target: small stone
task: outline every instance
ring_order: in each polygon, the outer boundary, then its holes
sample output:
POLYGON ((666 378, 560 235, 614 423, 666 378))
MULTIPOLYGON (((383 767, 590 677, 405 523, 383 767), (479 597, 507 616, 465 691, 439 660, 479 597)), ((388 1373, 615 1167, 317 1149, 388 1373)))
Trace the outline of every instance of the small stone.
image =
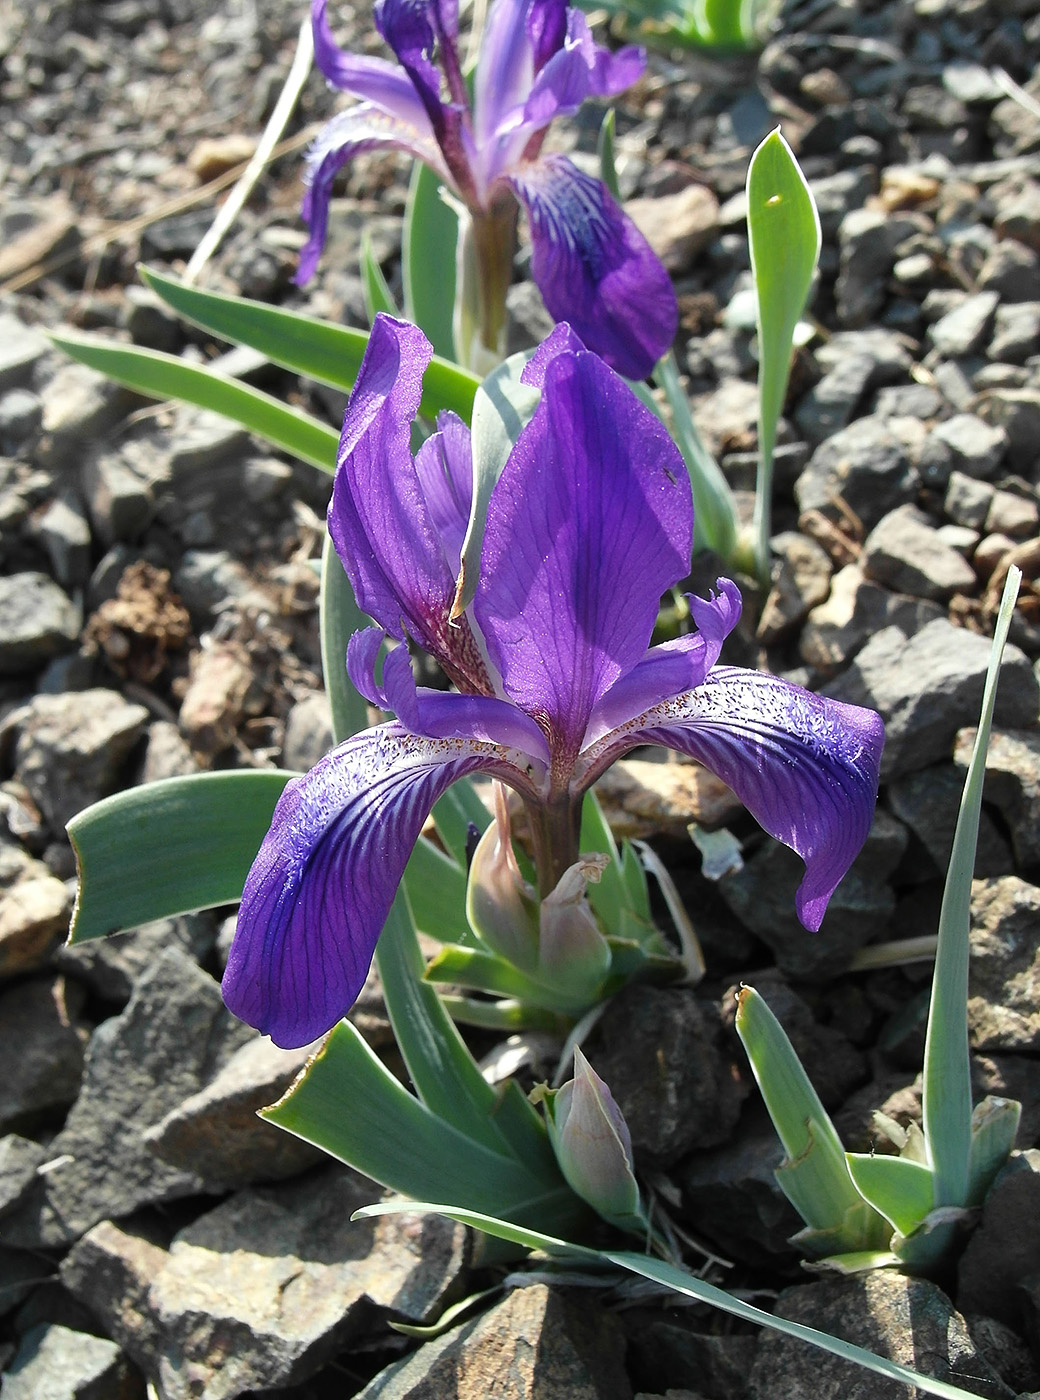
POLYGON ((1025 539, 1035 536, 1040 528, 1040 510, 1035 500, 1009 491, 997 490, 993 495, 985 524, 986 532, 999 533, 1018 539, 1025 539))
POLYGON ((1022 471, 1035 480, 1040 479, 1037 461, 1037 443, 1040 439, 1040 388, 1018 388, 992 389, 980 395, 976 405, 977 414, 991 425, 1001 427, 1006 431, 1008 439, 1008 461, 1013 470, 1022 471))
POLYGON ((847 425, 876 377, 876 364, 872 357, 866 354, 849 356, 830 369, 802 400, 794 417, 799 427, 811 443, 819 443, 847 425))
POLYGON ((869 531, 888 512, 903 502, 913 489, 915 476, 904 446, 880 418, 870 415, 857 420, 822 443, 816 450, 796 484, 795 493, 800 512, 818 511, 829 519, 840 523, 844 518, 834 500, 839 497, 869 531))
POLYGON ((4 1400, 138 1400, 143 1393, 142 1380, 133 1371, 117 1345, 107 1339, 56 1325, 40 1324, 27 1332, 5 1374, 3 1384, 4 1400))
POLYGON ((193 616, 198 619, 206 620, 226 603, 244 597, 252 585, 246 569, 226 551, 187 550, 184 554, 174 576, 174 586, 193 616))
POLYGON ((97 447, 85 457, 81 478, 85 501, 93 529, 104 545, 110 546, 116 542, 136 539, 151 520, 155 510, 155 494, 152 484, 135 470, 127 451, 97 447))
POLYGON ((37 695, 28 705, 20 724, 15 751, 15 776, 23 782, 56 836, 61 836, 68 821, 80 811, 114 790, 128 755, 144 731, 149 716, 144 706, 127 703, 116 691, 98 689, 59 695, 37 695))
POLYGON ((198 763, 176 725, 168 721, 154 721, 149 727, 147 745, 139 780, 143 784, 173 777, 188 776, 200 770, 198 763))
POLYGON ((999 533, 983 536, 976 548, 973 558, 975 568, 981 579, 988 579, 996 570, 1006 557, 1015 547, 1015 543, 1009 536, 999 533))
POLYGON ((188 165, 201 183, 207 183, 217 178, 233 168, 250 160, 256 149, 255 139, 243 133, 230 133, 220 137, 205 137, 196 142, 188 158, 188 165))
POLYGON ((797 532, 791 531, 776 535, 770 543, 775 557, 772 586, 764 604, 756 636, 765 645, 771 645, 793 630, 807 615, 811 609, 826 600, 830 591, 831 563, 823 548, 810 538, 797 532))
POLYGON ((962 556, 943 542, 925 515, 912 505, 904 505, 886 515, 869 535, 864 545, 862 564, 865 576, 900 592, 917 597, 946 600, 959 591, 973 591, 976 583, 974 572, 962 556))
POLYGON ((31 382, 35 367, 51 349, 49 341, 40 330, 24 324, 15 316, 0 312, 0 393, 13 388, 26 386, 31 382))
POLYGON ((144 975, 168 947, 177 947, 196 963, 206 957, 214 946, 216 935, 213 916, 206 911, 149 922, 137 929, 58 949, 53 959, 55 966, 75 977, 105 1001, 123 1006, 128 1001, 139 978, 144 975))
MULTIPOLYGON (((954 835, 963 791, 964 774, 948 763, 902 776, 888 787, 888 800, 894 813, 920 840, 933 864, 933 872, 944 877, 949 867, 954 835)), ((987 811, 981 813, 974 870, 980 878, 1012 873, 1014 867, 1010 851, 987 811)))
POLYGON ((82 364, 70 363, 61 366, 57 373, 40 391, 43 406, 42 427, 45 438, 37 455, 41 465, 62 467, 69 454, 100 438, 126 415, 135 402, 134 395, 107 376, 82 364))
POLYGON ((937 179, 909 166, 889 166, 882 172, 879 199, 880 206, 892 211, 909 208, 929 203, 939 192, 941 186, 937 179))
POLYGON ((929 341, 938 354, 946 358, 958 358, 979 352, 989 339, 999 298, 995 291, 986 291, 969 296, 963 303, 943 316, 930 328, 929 341))
POLYGON ((1040 300, 1040 256, 1014 239, 1009 238, 997 243, 990 252, 979 273, 978 284, 980 290, 991 290, 998 293, 1003 303, 1030 302, 1040 300))
POLYGON ((3 393, 0 399, 0 451, 7 453, 16 453, 39 428, 42 420, 42 403, 36 394, 25 388, 15 387, 3 393))
POLYGON ((937 604, 894 594, 865 578, 860 564, 848 564, 833 577, 829 598, 810 612, 801 633, 799 647, 802 660, 825 675, 833 675, 845 666, 874 633, 887 626, 897 626, 907 636, 911 636, 932 620, 943 615, 937 604))
POLYGON ((952 456, 952 469, 975 478, 990 479, 995 475, 1007 450, 1009 440, 1006 432, 999 426, 995 427, 973 414, 959 413, 933 429, 933 436, 947 446, 952 456))
POLYGON ((626 211, 670 273, 681 273, 690 267, 696 254, 708 246, 717 235, 719 208, 715 196, 705 185, 691 184, 678 192, 649 199, 640 198, 628 201, 625 206, 626 211))
POLYGON ((65 587, 82 587, 89 578, 92 566, 90 528, 77 500, 71 497, 59 497, 53 501, 36 522, 36 530, 49 556, 55 577, 65 587))
POLYGON ((717 1334, 702 1331, 703 1319, 686 1320, 679 1309, 625 1310, 615 1315, 627 1334, 629 1375, 649 1393, 638 1393, 635 1400, 702 1400, 703 1396, 740 1396, 758 1343, 755 1336, 741 1333, 717 1334), (676 1387, 675 1381, 683 1382, 695 1377, 702 1390, 695 1392, 676 1387))
POLYGON ((292 771, 308 771, 334 745, 331 711, 328 696, 322 692, 308 695, 294 704, 287 717, 281 766, 292 771))
POLYGON ((844 106, 850 101, 852 95, 849 88, 842 78, 832 69, 823 68, 805 74, 799 84, 800 91, 812 102, 825 106, 835 105, 844 106))
POLYGON ((895 259, 895 249, 907 238, 921 230, 920 216, 910 214, 894 215, 882 210, 854 209, 843 219, 839 230, 840 270, 836 286, 839 320, 849 327, 865 326, 877 313, 885 301, 885 284, 895 259))
POLYGON ((994 223, 994 229, 1000 238, 1011 237, 1040 253, 1040 182, 1030 179, 1022 180, 1017 192, 1001 202, 994 223))
POLYGON ((253 671, 244 647, 234 642, 217 642, 205 647, 193 657, 191 679, 182 701, 178 724, 196 754, 211 758, 230 746, 244 717, 246 699, 253 682, 253 671))
POLYGON ((4 1215, 19 1204, 36 1178, 37 1168, 47 1160, 49 1155, 48 1149, 38 1142, 13 1133, 0 1138, 0 1216, 4 1215))
POLYGON ((1014 1154, 993 1184, 983 1206, 981 1221, 969 1240, 959 1265, 957 1303, 967 1313, 983 1313, 1014 1327, 1020 1326, 1022 1315, 1021 1287, 1037 1272, 1036 1264, 1040 1254, 1040 1152, 1032 1150, 1014 1154))
POLYGON ((989 359, 1012 364, 1024 364, 1030 356, 1036 354, 1040 343, 1040 299, 998 307, 995 318, 994 330, 988 351, 989 359))
POLYGON ((818 210, 824 240, 835 239, 842 220, 851 210, 860 208, 874 192, 876 187, 876 172, 867 165, 842 170, 810 181, 810 188, 818 210))
MULTIPOLYGON (((977 719, 990 653, 990 640, 955 626, 940 617, 909 638, 891 625, 873 636, 847 670, 824 688, 824 693, 840 700, 878 709, 886 725, 886 742, 882 760, 882 781, 949 758, 957 730, 977 719)), ((1006 649, 997 706, 998 723, 1015 727, 1034 724, 1040 704, 1040 688, 1025 655, 1011 644, 1006 649)))
POLYGON ((45 964, 51 951, 67 930, 73 901, 65 882, 46 873, 21 879, 0 896, 0 979, 36 970, 45 964))
POLYGON ((942 77, 944 88, 965 104, 984 104, 997 103, 1005 94, 989 69, 979 63, 968 60, 959 59, 944 65, 942 77))
POLYGON ((20 674, 38 669, 54 657, 70 650, 76 643, 81 623, 80 611, 59 586, 42 573, 26 572, 0 577, 0 676, 20 674))
MULTIPOLYGON (((986 759, 984 798, 998 808, 1009 829, 1016 859, 1022 869, 1040 868, 1040 735, 1034 730, 1011 731, 995 729, 991 733, 986 759)), ((954 762, 966 772, 978 732, 974 727, 958 732, 954 754, 954 762)))
POLYGON ((1040 951, 1035 934, 1040 916, 1040 888, 1012 876, 973 881, 971 951, 968 1012, 972 1047, 980 1051, 1036 1051, 1040 1046, 1040 951))
POLYGON ((962 557, 970 559, 980 538, 978 531, 966 526, 951 523, 939 526, 937 533, 943 543, 956 550, 962 557))
POLYGON ((961 526, 979 530, 985 525, 995 489, 990 485, 962 472, 955 471, 951 473, 944 501, 943 509, 948 518, 961 526))
POLYGON ((645 839, 657 833, 685 838, 687 828, 692 821, 710 830, 725 825, 743 810, 728 785, 701 765, 691 762, 659 762, 635 759, 623 759, 610 767, 594 787, 609 824, 617 839, 645 839))
POLYGON ((64 977, 28 980, 0 994, 0 1043, 19 1048, 0 1083, 0 1133, 30 1129, 67 1110, 78 1096, 88 1029, 75 1020, 84 1000, 81 987, 68 987, 64 977))

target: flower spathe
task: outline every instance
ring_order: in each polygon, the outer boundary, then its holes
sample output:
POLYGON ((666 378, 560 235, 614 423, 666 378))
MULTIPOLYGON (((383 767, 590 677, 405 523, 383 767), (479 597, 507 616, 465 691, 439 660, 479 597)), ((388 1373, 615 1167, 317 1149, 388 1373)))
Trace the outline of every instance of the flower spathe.
POLYGON ((286 788, 247 882, 223 988, 230 1009, 286 1047, 307 1044, 335 1024, 357 997, 413 845, 435 801, 455 780, 478 771, 499 778, 522 795, 530 819, 543 899, 576 860, 582 794, 611 763, 635 746, 655 742, 696 757, 726 781, 767 831, 794 849, 806 863, 796 909, 807 928, 818 928, 831 894, 867 837, 876 795, 884 726, 876 713, 816 696, 775 676, 714 663, 741 610, 736 585, 722 578, 712 598, 690 600, 696 633, 649 647, 660 596, 688 572, 693 521, 690 485, 681 457, 660 422, 568 326, 558 326, 523 372, 541 396, 489 499, 475 600, 456 622, 449 623, 473 483, 468 428, 448 414, 413 459, 408 439, 431 349, 418 328, 379 316, 344 421, 328 527, 361 606, 379 625, 351 638, 347 669, 359 690, 398 718, 353 736, 286 788), (390 650, 378 682, 375 660, 384 636, 416 642, 434 655, 462 693, 417 689, 405 645, 390 650))
MULTIPOLYGON (((329 82, 362 100, 327 124, 309 150, 303 215, 310 228, 296 280, 302 284, 312 276, 324 245, 332 186, 336 174, 355 154, 374 148, 404 149, 431 168, 469 214, 469 248, 475 267, 472 314, 479 323, 487 353, 501 352, 505 326, 505 295, 511 271, 517 200, 527 209, 533 244, 532 275, 553 318, 568 321, 587 344, 623 375, 643 379, 672 344, 678 321, 677 303, 666 270, 601 181, 583 172, 564 156, 540 154, 547 128, 555 117, 574 114, 587 97, 610 97, 632 84, 646 65, 643 52, 630 46, 614 53, 594 43, 583 14, 560 0, 493 0, 482 37, 472 102, 459 65, 457 7, 448 0, 378 0, 375 22, 399 63, 345 53, 334 44, 323 0, 311 0, 316 61, 329 82)), ((475 358, 456 347, 465 363, 475 358)))

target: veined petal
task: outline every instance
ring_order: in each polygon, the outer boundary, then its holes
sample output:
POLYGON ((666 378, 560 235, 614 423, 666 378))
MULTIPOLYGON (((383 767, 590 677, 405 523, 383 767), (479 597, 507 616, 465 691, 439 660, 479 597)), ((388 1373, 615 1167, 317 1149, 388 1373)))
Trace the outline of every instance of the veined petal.
POLYGON ((594 43, 585 15, 573 7, 567 13, 567 34, 565 43, 549 57, 536 78, 524 108, 523 124, 532 129, 541 129, 556 117, 574 114, 586 99, 593 96, 611 96, 627 88, 640 77, 646 65, 645 51, 632 45, 615 52, 594 43))
POLYGON ((326 78, 337 87, 379 107, 399 120, 409 124, 425 136, 432 138, 432 128, 424 106, 408 74, 399 66, 380 58, 349 54, 335 44, 327 19, 327 0, 312 0, 312 27, 317 65, 326 78))
POLYGON ((558 763, 569 763, 578 753, 591 711, 607 689, 645 653, 662 592, 687 572, 692 534, 692 508, 688 475, 667 432, 624 383, 592 353, 561 352, 547 365, 540 404, 512 451, 489 502, 474 613, 507 696, 544 725, 558 763))
POLYGON ((649 244, 599 180, 582 173, 563 156, 553 155, 522 165, 507 178, 528 211, 533 244, 532 275, 553 318, 570 323, 583 341, 620 373, 632 379, 645 378, 671 345, 678 325, 678 309, 670 278, 649 244))
POLYGON ((728 579, 718 578, 718 594, 708 599, 690 597, 691 612, 698 629, 696 633, 650 648, 643 659, 614 683, 595 708, 585 736, 585 746, 589 747, 605 734, 665 700, 700 686, 718 659, 724 641, 739 621, 742 601, 737 586, 728 579))
POLYGON ((388 724, 360 733, 327 755, 306 775, 287 786, 275 810, 272 825, 246 881, 238 922, 223 982, 224 1001, 234 1013, 285 1048, 305 1045, 327 1031, 347 1012, 359 994, 406 863, 423 824, 437 798, 458 778, 481 769, 512 781, 524 775, 507 749, 475 740, 432 740, 408 734, 399 724, 388 724))
POLYGON ((473 480, 472 446, 469 427, 454 413, 446 411, 438 415, 437 431, 424 442, 415 457, 415 466, 435 527, 438 532, 452 573, 457 577, 460 564, 462 547, 468 526, 472 498, 473 480))
POLYGON ((384 148, 405 150, 428 165, 446 182, 451 182, 438 147, 429 133, 413 125, 372 103, 363 103, 338 115, 325 125, 307 151, 304 174, 307 187, 300 213, 310 228, 310 236, 300 255, 299 267, 294 282, 304 285, 314 273, 324 245, 327 231, 328 210, 334 179, 342 167, 357 154, 367 150, 384 148))
POLYGON ((740 668, 717 667, 697 689, 676 696, 608 734, 583 755, 585 786, 624 752, 640 744, 657 743, 696 757, 728 784, 766 831, 801 855, 807 869, 795 900, 800 920, 810 930, 819 928, 830 896, 860 850, 870 828, 877 793, 884 728, 880 716, 873 711, 821 697, 774 676, 740 668))
POLYGON ((535 52, 529 27, 531 0, 494 0, 486 21, 475 78, 474 101, 474 132, 478 148, 487 151, 505 124, 512 128, 519 119, 530 92, 535 74, 535 52))
POLYGON ((481 653, 466 617, 448 625, 457 583, 410 450, 410 429, 420 401, 422 375, 432 353, 429 343, 418 328, 382 315, 376 318, 361 369, 345 415, 329 517, 329 532, 354 588, 358 604, 392 636, 402 641, 407 633, 440 661, 449 675, 464 688, 487 694, 492 689, 481 653))

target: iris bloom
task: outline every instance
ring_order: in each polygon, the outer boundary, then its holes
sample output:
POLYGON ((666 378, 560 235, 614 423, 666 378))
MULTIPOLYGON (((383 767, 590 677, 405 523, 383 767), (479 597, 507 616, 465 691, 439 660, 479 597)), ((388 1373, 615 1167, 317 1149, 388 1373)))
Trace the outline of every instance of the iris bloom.
POLYGON ((362 100, 327 124, 309 151, 303 216, 311 228, 296 280, 302 284, 313 274, 325 240, 331 188, 337 172, 359 151, 386 147, 407 151, 432 169, 462 207, 456 349, 462 361, 483 372, 504 352, 505 298, 512 270, 518 199, 527 210, 533 244, 532 275, 554 320, 567 320, 587 344, 623 375, 643 379, 672 344, 677 325, 677 305, 668 275, 640 233, 600 181, 580 171, 563 155, 540 153, 551 119, 575 113, 587 97, 608 97, 631 85, 645 66, 643 51, 630 47, 613 54, 593 42, 584 14, 559 0, 494 0, 483 34, 471 103, 459 61, 457 0, 376 0, 375 23, 399 62, 346 54, 333 42, 326 16, 326 0, 311 0, 316 61, 329 82, 362 100))
POLYGON ((330 533, 362 607, 379 625, 353 635, 348 652, 348 672, 360 691, 398 716, 342 743, 284 791, 247 883, 223 987, 230 1009, 285 1047, 314 1040, 346 1013, 360 991, 410 852, 435 801, 464 774, 486 773, 513 787, 525 803, 543 899, 577 861, 581 796, 611 763, 637 745, 662 744, 699 759, 727 782, 765 829, 798 852, 807 866, 796 904, 803 923, 812 930, 870 829, 884 730, 878 714, 813 695, 772 675, 714 663, 741 610, 736 585, 720 578, 715 597, 690 600, 698 632, 648 649, 661 595, 689 572, 693 519, 690 485, 680 454, 661 424, 618 377, 562 324, 542 345, 524 372, 541 397, 489 498, 475 600, 457 620, 450 620, 473 483, 469 429, 449 413, 413 459, 408 441, 431 348, 418 328, 379 316, 345 417, 329 519, 330 533), (420 644, 435 656, 460 693, 416 688, 406 644, 390 649, 378 681, 375 662, 384 636, 420 644))

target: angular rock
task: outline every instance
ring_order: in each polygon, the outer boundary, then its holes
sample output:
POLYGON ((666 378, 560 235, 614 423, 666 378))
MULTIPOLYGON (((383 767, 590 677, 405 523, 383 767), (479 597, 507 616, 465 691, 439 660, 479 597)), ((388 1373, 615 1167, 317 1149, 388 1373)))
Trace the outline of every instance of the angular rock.
POLYGON ((991 425, 972 413, 959 413, 936 426, 932 435, 950 450, 952 469, 978 479, 991 479, 996 473, 1008 447, 1008 436, 1002 427, 991 425))
MULTIPOLYGON (((979 710, 990 651, 989 639, 961 630, 942 618, 929 623, 909 639, 894 626, 877 633, 858 654, 849 669, 825 688, 824 693, 837 699, 878 709, 886 724, 886 741, 881 767, 883 781, 950 757, 957 730, 975 719, 979 710)), ((1040 704, 1040 688, 1025 655, 1011 644, 1006 649, 997 706, 998 723, 1013 726, 1033 724, 1040 704)))
POLYGON ((628 1369, 636 1384, 670 1400, 679 1400, 692 1392, 675 1389, 694 1379, 703 1395, 714 1400, 723 1397, 740 1395, 757 1346, 757 1337, 749 1334, 713 1334, 697 1330, 697 1322, 686 1322, 679 1310, 671 1310, 664 1316, 657 1310, 627 1310, 617 1315, 628 1338, 628 1369))
POLYGON ((975 590, 975 574, 971 567, 958 552, 942 541, 927 516, 912 505, 904 505, 886 515, 871 532, 864 544, 862 566, 866 577, 904 594, 936 600, 947 600, 957 591, 975 590))
POLYGON ((0 1081, 0 1133, 29 1129, 70 1106, 78 1095, 82 1070, 84 1047, 89 1031, 75 1019, 84 999, 80 987, 68 988, 63 977, 48 979, 32 979, 0 994, 0 1043, 19 1048, 0 1081))
POLYGON ((868 354, 854 354, 838 362, 803 398, 795 415, 796 422, 808 440, 816 444, 847 426, 859 404, 875 380, 876 361, 868 354))
POLYGON ((253 670, 244 647, 234 642, 218 643, 202 648, 193 659, 191 680, 182 702, 179 719, 181 729, 196 754, 211 757, 229 747, 244 716, 246 698, 253 683, 253 670))
POLYGON ((774 565, 772 586, 764 604, 756 635, 764 645, 771 645, 796 627, 806 616, 811 609, 826 599, 830 590, 831 562, 822 547, 813 540, 795 531, 789 531, 775 536, 771 542, 772 551, 777 557, 774 565))
POLYGON ((1040 388, 993 388, 980 395, 975 410, 987 423, 1005 429, 1008 439, 1008 461, 1013 470, 1020 471, 1035 482, 1040 479, 1040 471, 1037 466, 1036 444, 1040 439, 1040 388))
MULTIPOLYGON (((878 1270, 846 1278, 826 1277, 819 1282, 782 1291, 775 1310, 788 1319, 811 1326, 955 1386, 998 1400, 1013 1395, 979 1354, 964 1319, 935 1284, 886 1270, 878 1270)), ((807 1346, 799 1340, 768 1330, 762 1330, 746 1393, 749 1400, 839 1400, 891 1400, 898 1393, 910 1397, 911 1390, 859 1367, 854 1363, 807 1346)))
POLYGON ((1015 192, 1001 202, 994 224, 994 228, 999 237, 1015 239, 1040 253, 1040 183, 1032 179, 1024 179, 1015 192))
POLYGON ((125 760, 143 733, 150 715, 143 706, 126 702, 118 692, 102 689, 55 695, 38 695, 31 701, 21 722, 15 752, 15 775, 23 782, 56 836, 63 835, 66 824, 75 814, 115 789, 125 760))
POLYGON ((177 947, 198 963, 215 945, 216 929, 212 914, 203 912, 154 921, 137 929, 80 944, 60 948, 54 956, 54 964, 88 986, 97 995, 107 1002, 126 1004, 138 979, 152 967, 167 947, 177 947))
POLYGON ((972 921, 968 1011, 972 1047, 980 1051, 1035 1051, 1040 1048, 1040 945, 1035 934, 1040 920, 1040 889, 1012 875, 972 882, 972 921))
POLYGON ((1016 1143, 1021 1148, 1040 1147, 1040 1078, 1036 1073, 1035 1061, 1028 1055, 1006 1054, 983 1055, 975 1053, 972 1058, 973 1082, 976 1100, 980 1100, 988 1094, 1017 1100, 1021 1105, 1022 1113, 1016 1143))
POLYGON ((945 514, 953 521, 963 526, 981 530, 984 526, 993 499, 994 489, 988 483, 974 479, 971 475, 954 470, 950 476, 943 507, 945 514))
POLYGON ((957 1305, 965 1312, 986 1314, 1013 1327, 1020 1325, 1022 1313, 1020 1286, 1037 1273, 1037 1260, 1040 1256, 1040 1152, 1031 1150, 1014 1154, 993 1184, 983 1206, 981 1221, 969 1240, 958 1269, 957 1305))
POLYGON ((140 775, 140 783, 146 783, 172 777, 187 776, 199 771, 199 765, 176 725, 169 721, 158 720, 149 725, 147 745, 140 775))
POLYGON ((879 210, 854 209, 842 220, 838 233, 840 248, 840 270, 836 286, 839 319, 847 327, 863 327, 873 318, 884 302, 886 280, 894 262, 896 248, 907 238, 920 231, 922 226, 917 216, 885 213, 879 210))
POLYGON ((625 207, 628 213, 670 273, 677 273, 687 270, 698 252, 708 246, 718 233, 719 206, 714 194, 705 185, 691 184, 682 190, 655 198, 629 200, 625 207))
POLYGON ((999 299, 996 291, 982 291, 971 296, 932 325, 928 336, 935 351, 945 358, 958 358, 971 355, 981 350, 988 340, 999 299))
POLYGON ((895 626, 908 637, 943 614, 937 604, 928 601, 895 595, 879 585, 867 580, 859 564, 849 564, 834 575, 828 599, 810 611, 801 633, 799 647, 801 659, 825 675, 833 675, 844 667, 876 632, 887 626, 895 626))
POLYGON ((80 611, 59 586, 42 573, 26 572, 0 577, 0 676, 20 674, 39 669, 51 659, 68 651, 75 645, 81 624, 80 611))
POLYGON ((49 1146, 59 1164, 46 1174, 5 1227, 5 1240, 14 1246, 34 1248, 69 1244, 104 1217, 128 1214, 139 1207, 205 1191, 208 1185, 199 1174, 170 1166, 150 1152, 143 1133, 210 1080, 252 1032, 223 1008, 217 984, 177 948, 168 948, 138 982, 126 1011, 100 1024, 88 1045, 81 1093, 65 1125, 49 1146))
POLYGON ((89 452, 84 461, 81 481, 85 502, 93 529, 102 543, 109 546, 118 541, 129 541, 137 538, 151 520, 155 509, 155 493, 152 483, 138 470, 131 449, 135 444, 127 444, 123 449, 98 448, 89 452))
POLYGON ((326 693, 313 693, 295 703, 287 716, 281 766, 293 771, 306 771, 313 767, 334 742, 330 704, 326 693))
MULTIPOLYGON (((996 730, 991 733, 987 754, 984 798, 998 807, 1009 829, 1016 860, 1021 868, 1028 870, 1040 867, 1040 733, 1034 730, 1009 731, 996 730)), ((954 762, 966 772, 977 734, 976 728, 967 728, 958 733, 954 753, 954 762)))
POLYGON ((993 494, 984 528, 987 534, 1000 533, 1015 539, 1030 539, 1037 535, 1040 524, 1040 510, 1035 500, 1011 491, 997 490, 993 494))
POLYGON ((886 514, 904 501, 914 488, 915 475, 904 446, 879 417, 871 415, 857 420, 822 443, 816 450, 796 484, 795 493, 800 512, 817 511, 840 524, 844 517, 834 501, 839 497, 869 531, 886 514))
POLYGON ((1036 252, 1011 237, 997 243, 990 252, 979 273, 978 284, 980 290, 992 290, 998 292, 1002 303, 1028 302, 1040 299, 1040 259, 1036 252))
POLYGON ((622 759, 608 770, 595 786, 595 791, 616 839, 645 839, 657 833, 684 837, 691 821, 710 830, 722 826, 739 815, 742 807, 730 788, 707 769, 696 763, 629 759, 622 759))
POLYGON ((347 1169, 336 1166, 278 1191, 242 1191, 176 1234, 167 1253, 143 1235, 105 1222, 85 1236, 64 1261, 61 1276, 72 1293, 86 1301, 115 1339, 156 1382, 166 1400, 221 1400, 301 1382, 370 1327, 374 1307, 422 1324, 438 1314, 449 1292, 457 1286, 466 1255, 465 1231, 433 1216, 396 1216, 351 1223, 351 1213, 374 1199, 379 1189, 347 1169))
POLYGON ((80 363, 65 363, 41 391, 43 406, 42 426, 45 437, 39 456, 43 465, 62 466, 69 456, 84 444, 98 440, 128 412, 135 400, 131 392, 107 376, 80 363))
MULTIPOLYGON (((894 813, 914 834, 925 848, 933 866, 931 871, 914 871, 923 879, 934 873, 944 877, 949 866, 954 836, 964 785, 964 773, 948 763, 905 775, 888 786, 888 800, 894 813)), ((988 812, 981 812, 974 873, 981 877, 1011 874, 1014 868, 1011 852, 988 812)))
POLYGON ((37 1168, 48 1159, 49 1153, 46 1147, 30 1139, 14 1134, 9 1134, 0 1139, 0 1217, 18 1205, 35 1179, 37 1168))
POLYGON ((4 1377, 3 1390, 5 1400, 144 1400, 144 1384, 115 1343, 104 1338, 56 1325, 41 1324, 27 1332, 4 1377))
POLYGON ((993 334, 988 351, 989 358, 1003 363, 1024 364, 1031 355, 1035 354, 1040 343, 1040 301, 1024 302, 998 307, 996 314, 993 334))
POLYGON ((571 1289, 551 1289, 539 1284, 515 1290, 493 1309, 419 1348, 417 1352, 375 1377, 358 1395, 356 1400, 486 1400, 493 1396, 509 1396, 511 1400, 632 1400, 632 1391, 624 1369, 624 1340, 612 1317, 588 1298, 577 1299, 571 1289))
POLYGON ((0 315, 0 392, 19 386, 27 385, 31 381, 34 368, 51 348, 46 336, 38 329, 25 325, 15 316, 4 313, 0 315))
POLYGON ((72 898, 65 883, 46 872, 21 879, 0 895, 0 979, 36 970, 47 962, 50 952, 67 931, 72 907, 72 898))

